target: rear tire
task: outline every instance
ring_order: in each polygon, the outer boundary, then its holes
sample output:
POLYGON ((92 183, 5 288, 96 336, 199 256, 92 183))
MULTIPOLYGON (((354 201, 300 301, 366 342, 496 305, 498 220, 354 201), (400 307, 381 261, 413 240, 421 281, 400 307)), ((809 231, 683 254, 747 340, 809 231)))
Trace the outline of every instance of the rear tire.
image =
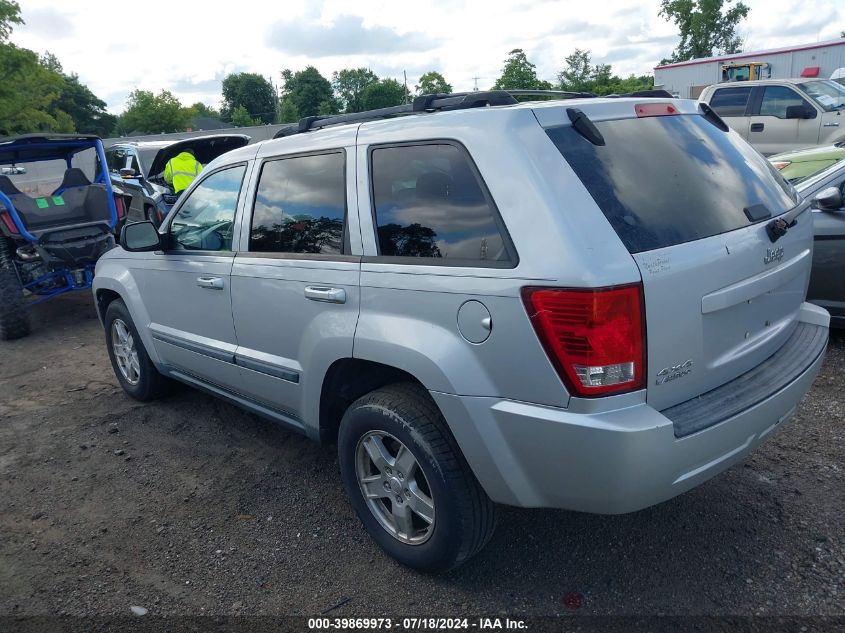
POLYGON ((482 549, 492 536, 495 526, 495 506, 477 481, 429 394, 420 385, 405 383, 385 387, 366 394, 349 406, 341 422, 338 439, 339 461, 343 483, 352 505, 370 535, 384 551, 404 565, 426 572, 444 572, 459 566, 482 549))
POLYGON ((7 268, 0 268, 0 340, 12 340, 27 336, 30 332, 30 322, 23 294, 23 288, 15 271, 7 268))
POLYGON ((154 400, 166 395, 170 390, 172 381, 161 375, 152 363, 129 313, 123 301, 116 298, 107 308, 104 321, 107 350, 115 375, 124 391, 132 398, 142 402, 154 400))

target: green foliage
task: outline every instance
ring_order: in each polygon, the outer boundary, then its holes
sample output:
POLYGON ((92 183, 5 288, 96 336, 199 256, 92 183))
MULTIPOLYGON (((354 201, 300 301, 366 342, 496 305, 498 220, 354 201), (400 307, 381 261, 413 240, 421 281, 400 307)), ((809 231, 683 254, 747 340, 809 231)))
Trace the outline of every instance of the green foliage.
POLYGON ((63 84, 62 76, 41 66, 37 56, 34 52, 5 43, 0 43, 0 135, 8 135, 41 131, 74 132, 73 121, 65 114, 58 118, 50 111, 53 104, 60 95, 63 84))
MULTIPOLYGON (((62 83, 58 97, 50 106, 49 111, 59 122, 65 115, 69 117, 76 132, 106 137, 110 135, 114 129, 117 122, 117 117, 107 112, 106 103, 91 92, 89 88, 80 82, 76 73, 68 75, 61 72, 61 66, 53 55, 51 59, 47 59, 48 69, 58 67, 62 83)), ((45 55, 42 59, 42 67, 44 64, 45 55)))
POLYGON ((662 0, 659 15, 678 26, 680 33, 680 42, 672 54, 665 62, 676 62, 722 54, 729 54, 741 52, 742 40, 736 33, 737 26, 749 13, 750 8, 741 2, 729 7, 734 0, 662 0))
POLYGON ((529 61, 523 49, 516 48, 510 51, 501 74, 492 88, 501 90, 516 89, 537 89, 544 90, 551 89, 551 84, 537 77, 535 65, 529 61))
POLYGON ((195 102, 190 108, 193 113, 193 117, 198 117, 216 119, 220 119, 221 117, 220 112, 209 106, 201 102, 195 102))
POLYGON ((6 42, 11 34, 14 25, 20 25, 24 24, 24 20, 20 17, 20 7, 17 1, 11 0, 0 0, 0 43, 6 42))
POLYGON ((578 49, 565 58, 566 66, 558 75, 559 89, 567 91, 582 92, 591 92, 599 95, 620 94, 653 88, 653 77, 649 75, 636 76, 631 74, 627 79, 612 74, 612 67, 608 64, 600 64, 592 65, 590 51, 578 49))
POLYGON ((289 123, 296 122, 301 118, 298 109, 290 99, 285 99, 283 98, 280 105, 280 111, 279 118, 281 123, 289 123))
POLYGON ((259 74, 255 73, 233 73, 224 78, 222 84, 222 95, 223 99, 222 114, 224 120, 231 120, 234 112, 239 106, 243 106, 251 117, 260 118, 263 123, 271 123, 275 120, 276 110, 276 97, 275 90, 271 82, 259 74))
POLYGON ((369 85, 363 92, 362 97, 363 110, 369 110, 400 105, 406 102, 408 97, 405 87, 396 80, 387 78, 369 85))
POLYGON ((119 124, 120 130, 124 133, 140 132, 145 133, 165 133, 183 131, 188 124, 192 113, 191 109, 183 107, 179 100, 170 91, 162 90, 157 96, 152 92, 137 89, 129 94, 126 109, 120 118, 119 124))
POLYGON ((239 106, 232 112, 231 123, 234 127, 245 127, 261 125, 263 121, 259 118, 252 118, 247 110, 244 106, 239 106))
MULTIPOLYGON (((562 90, 574 91, 578 92, 591 90, 593 83, 593 68, 591 64, 590 52, 588 51, 576 48, 574 52, 565 58, 566 67, 559 73, 558 78, 562 90)), ((609 64, 606 68, 608 76, 610 69, 609 64)))
POLYGON ((452 94, 452 87, 445 79, 441 73, 434 71, 429 71, 420 76, 419 83, 415 88, 417 95, 434 94, 452 94))
POLYGON ((368 86, 378 81, 378 77, 369 69, 360 67, 351 69, 344 69, 334 72, 331 83, 340 106, 346 113, 363 111, 362 94, 368 86))
POLYGON ((286 68, 282 73, 283 84, 283 93, 281 106, 282 118, 286 122, 285 115, 290 115, 295 109, 299 117, 314 116, 320 114, 333 114, 339 111, 339 105, 333 94, 331 83, 313 66, 309 66, 303 70, 295 73, 286 68))

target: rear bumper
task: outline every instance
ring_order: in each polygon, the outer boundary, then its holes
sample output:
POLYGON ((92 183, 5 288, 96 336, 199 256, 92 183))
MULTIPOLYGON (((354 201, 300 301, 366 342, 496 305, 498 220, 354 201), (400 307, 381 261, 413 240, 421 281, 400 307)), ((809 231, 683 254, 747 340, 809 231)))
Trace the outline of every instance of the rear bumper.
MULTIPOLYGON (((577 413, 567 410, 493 398, 467 397, 433 393, 469 463, 486 492, 495 502, 526 507, 550 507, 609 514, 630 512, 653 505, 687 491, 743 459, 791 415, 817 375, 824 358, 826 337, 817 353, 793 374, 792 380, 763 399, 727 419, 684 437, 676 437, 673 421, 645 403, 600 413, 577 413)), ((827 331, 827 314, 818 308, 805 305, 803 322, 827 331)))

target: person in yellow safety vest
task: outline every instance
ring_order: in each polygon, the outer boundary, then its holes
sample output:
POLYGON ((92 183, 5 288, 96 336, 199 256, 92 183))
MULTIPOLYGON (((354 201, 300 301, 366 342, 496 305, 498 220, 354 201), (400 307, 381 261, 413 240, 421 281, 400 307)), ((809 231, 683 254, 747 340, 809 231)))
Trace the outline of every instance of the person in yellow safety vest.
POLYGON ((178 194, 189 186, 196 177, 203 169, 202 164, 198 162, 194 156, 192 148, 186 148, 167 162, 164 172, 164 178, 165 182, 173 187, 174 193, 178 194))

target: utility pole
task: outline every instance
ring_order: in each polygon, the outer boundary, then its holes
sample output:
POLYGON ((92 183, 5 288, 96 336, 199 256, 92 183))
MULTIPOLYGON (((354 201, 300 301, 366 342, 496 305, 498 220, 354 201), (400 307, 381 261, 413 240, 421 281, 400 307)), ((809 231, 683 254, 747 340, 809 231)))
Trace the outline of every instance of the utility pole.
POLYGON ((404 84, 404 88, 405 92, 404 94, 403 101, 404 103, 408 103, 409 94, 407 84, 407 74, 405 70, 403 70, 404 84))
POLYGON ((473 91, 479 91, 478 84, 479 77, 477 76, 472 77, 472 78, 474 81, 474 86, 473 91))

